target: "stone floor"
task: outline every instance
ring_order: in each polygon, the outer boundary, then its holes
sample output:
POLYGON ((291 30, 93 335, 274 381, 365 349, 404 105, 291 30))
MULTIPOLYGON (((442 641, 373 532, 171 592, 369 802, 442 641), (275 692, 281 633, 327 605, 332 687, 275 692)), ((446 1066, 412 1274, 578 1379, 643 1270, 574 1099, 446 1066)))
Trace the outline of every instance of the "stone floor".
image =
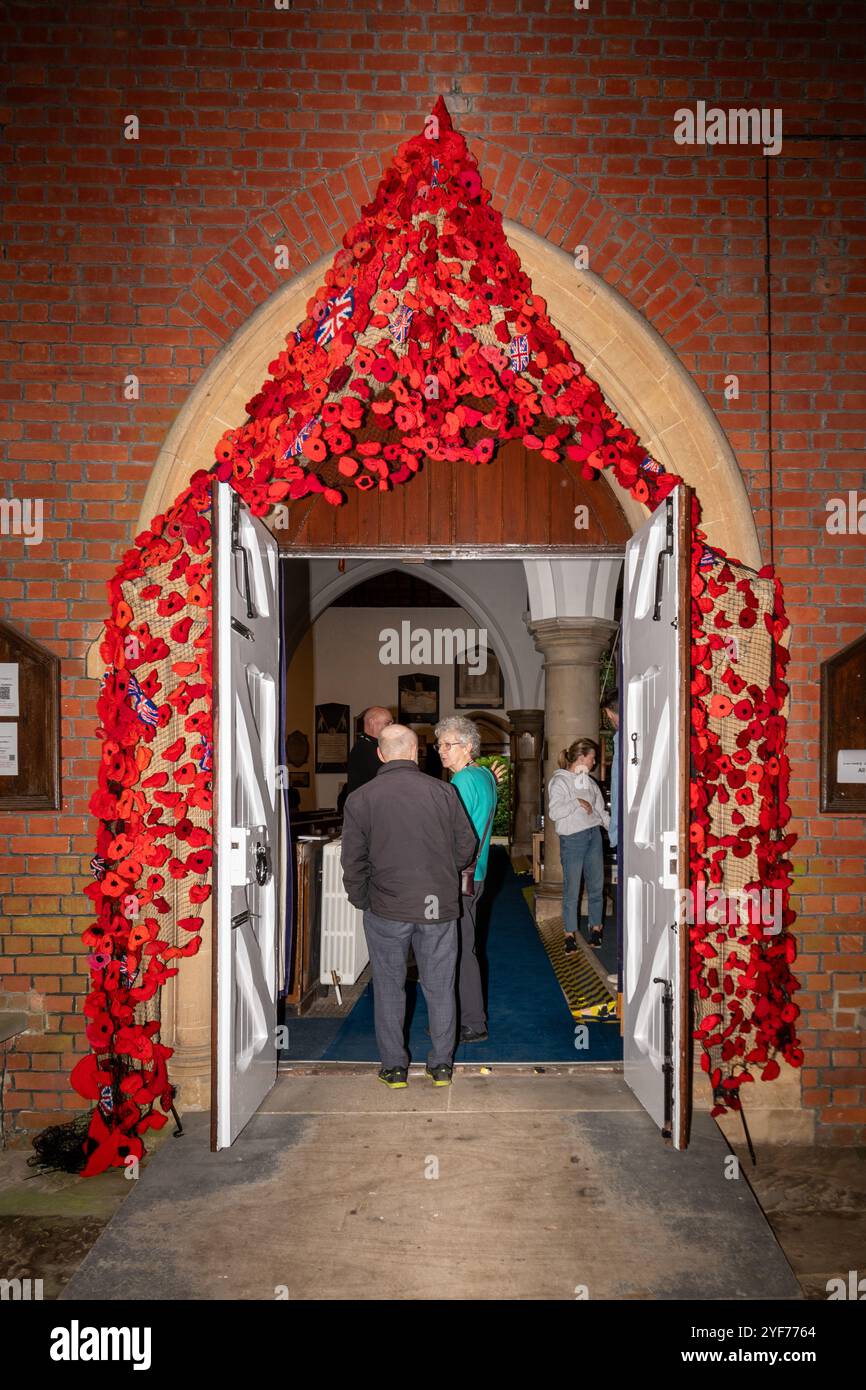
POLYGON ((826 1299, 828 1279, 846 1277, 849 1270, 859 1270, 860 1277, 866 1276, 866 1149, 793 1146, 761 1146, 756 1149, 757 1166, 753 1166, 744 1144, 731 1142, 745 1174, 808 1299, 826 1299))
POLYGON ((696 1115, 692 1145, 684 1155, 667 1149, 615 1069, 460 1070, 450 1090, 437 1091, 415 1073, 406 1092, 387 1092, 365 1068, 321 1067, 286 1074, 231 1150, 209 1153, 207 1115, 188 1115, 182 1139, 163 1130, 137 1182, 116 1171, 88 1180, 57 1174, 33 1176, 23 1148, 0 1153, 0 1275, 43 1278, 45 1298, 272 1298, 280 1286, 296 1298, 572 1298, 582 1284, 592 1299, 758 1298, 826 1298, 826 1281, 864 1265, 866 1154, 843 1150, 759 1148, 757 1170, 742 1152, 739 1182, 724 1178, 728 1144, 707 1114, 696 1115))

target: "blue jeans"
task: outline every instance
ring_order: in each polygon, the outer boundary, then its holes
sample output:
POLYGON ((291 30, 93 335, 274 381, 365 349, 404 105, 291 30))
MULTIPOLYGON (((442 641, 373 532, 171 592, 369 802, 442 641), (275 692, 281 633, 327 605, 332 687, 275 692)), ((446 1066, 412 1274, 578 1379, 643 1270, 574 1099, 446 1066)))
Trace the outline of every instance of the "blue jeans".
POLYGON ((585 830, 560 837, 560 857, 563 870, 563 887, 562 902, 564 930, 570 933, 579 929, 579 905, 582 874, 586 882, 589 904, 589 926, 603 926, 603 896, 604 874, 602 838, 599 826, 594 826, 585 830))

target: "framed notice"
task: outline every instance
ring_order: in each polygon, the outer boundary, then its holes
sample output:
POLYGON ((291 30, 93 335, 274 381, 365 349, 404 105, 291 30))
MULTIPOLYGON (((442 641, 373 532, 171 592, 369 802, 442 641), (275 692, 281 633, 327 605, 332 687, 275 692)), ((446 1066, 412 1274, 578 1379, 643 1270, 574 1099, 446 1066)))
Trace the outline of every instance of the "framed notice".
POLYGON ((310 746, 308 737, 301 730, 294 730, 286 736, 286 752, 287 762, 293 767, 300 767, 308 763, 310 746))
POLYGON ((497 658, 490 647, 485 647, 486 663, 484 672, 480 673, 465 661, 455 662, 454 672, 455 708, 496 709, 504 708, 505 703, 503 674, 497 658))
POLYGON ((59 809, 61 804, 60 748, 60 658, 6 623, 0 622, 0 810, 59 809))
POLYGON ((18 759, 18 726, 16 721, 0 721, 0 777, 16 776, 19 770, 18 759))
POLYGON ((339 773, 347 771, 349 747, 350 707, 335 702, 315 706, 316 726, 316 773, 339 773))
POLYGON ((866 814, 866 634, 822 663, 821 675, 820 811, 847 812, 860 815, 866 814))
POLYGON ((0 718, 20 715, 19 694, 19 678, 20 668, 19 663, 0 663, 0 718))
POLYGON ((425 673, 415 673, 398 676, 398 722, 405 725, 422 724, 437 724, 439 717, 439 677, 425 673))

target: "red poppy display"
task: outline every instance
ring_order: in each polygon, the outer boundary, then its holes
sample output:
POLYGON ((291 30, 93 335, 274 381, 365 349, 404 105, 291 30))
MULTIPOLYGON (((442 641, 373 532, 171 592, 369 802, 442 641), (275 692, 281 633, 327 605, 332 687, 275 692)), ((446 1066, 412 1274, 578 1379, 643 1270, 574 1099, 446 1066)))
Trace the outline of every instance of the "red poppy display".
MULTIPOLYGON (((140 1134, 163 1125, 173 1095, 157 1022, 137 1023, 136 1008, 177 971, 166 962, 198 951, 201 940, 199 907, 211 897, 212 707, 210 488, 215 476, 235 489, 257 516, 319 493, 327 506, 345 503, 344 486, 389 491, 445 460, 484 468, 510 439, 551 462, 571 460, 589 480, 604 471, 653 510, 680 481, 653 461, 557 332, 509 243, 474 160, 440 98, 424 132, 405 143, 306 308, 306 316, 270 366, 271 375, 247 407, 248 420, 219 439, 212 469, 196 473, 171 508, 138 537, 108 585, 111 609, 100 651, 107 668, 97 701, 102 754, 90 807, 98 822, 93 882, 86 890, 96 917, 83 935, 91 970, 86 1033, 93 1052, 74 1067, 70 1081, 84 1098, 100 1101, 92 1113, 85 1176, 144 1153, 140 1134), (172 946, 172 913, 187 939, 172 946)), ((691 927, 691 977, 697 996, 712 1008, 694 1029, 703 1068, 731 1106, 756 1064, 765 1080, 779 1074, 776 1056, 798 1066, 792 925, 785 742, 785 616, 780 583, 767 568, 757 577, 772 581, 775 599, 761 626, 774 643, 769 687, 746 686, 727 661, 715 673, 727 693, 712 689, 713 665, 738 630, 745 643, 761 612, 749 571, 717 554, 707 584, 699 503, 693 506, 690 882, 723 883, 727 855, 756 863, 753 886, 782 893, 781 934, 765 937, 747 925, 733 928, 737 950, 726 957, 717 923, 691 927)))

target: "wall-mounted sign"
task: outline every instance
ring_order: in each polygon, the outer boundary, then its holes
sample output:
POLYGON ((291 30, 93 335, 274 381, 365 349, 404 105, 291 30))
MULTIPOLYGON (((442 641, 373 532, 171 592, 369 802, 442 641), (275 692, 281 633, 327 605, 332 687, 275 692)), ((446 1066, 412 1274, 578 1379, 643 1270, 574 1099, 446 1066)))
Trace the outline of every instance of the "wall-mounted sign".
POLYGON ((426 673, 414 673, 398 676, 398 722, 407 725, 418 724, 436 724, 439 718, 439 677, 426 673))
POLYGON ((316 730, 316 762, 315 769, 317 773, 337 773, 346 771, 349 751, 349 706, 333 702, 315 706, 316 730))
POLYGON ((820 750, 821 794, 820 811, 866 813, 866 634, 822 663, 821 671, 821 737, 820 750))
POLYGON ((0 622, 0 810, 59 809, 61 804, 60 771, 60 658, 6 623, 0 622))
POLYGON ((19 663, 0 663, 0 717, 18 716, 20 712, 19 705, 19 663))
POLYGON ((503 709, 505 705, 504 684, 503 674, 497 657, 491 649, 487 646, 485 670, 480 674, 464 661, 455 662, 454 672, 455 690, 454 704, 456 709, 476 708, 503 709))
POLYGON ((18 765, 18 726, 16 722, 0 722, 0 777, 17 776, 19 770, 18 765))
POLYGON ((286 737, 286 755, 288 763, 294 767, 300 767, 308 762, 310 745, 308 737, 301 730, 294 730, 286 737))
POLYGON ((837 751, 837 759, 836 780, 840 783, 866 783, 866 749, 845 749, 837 751))

